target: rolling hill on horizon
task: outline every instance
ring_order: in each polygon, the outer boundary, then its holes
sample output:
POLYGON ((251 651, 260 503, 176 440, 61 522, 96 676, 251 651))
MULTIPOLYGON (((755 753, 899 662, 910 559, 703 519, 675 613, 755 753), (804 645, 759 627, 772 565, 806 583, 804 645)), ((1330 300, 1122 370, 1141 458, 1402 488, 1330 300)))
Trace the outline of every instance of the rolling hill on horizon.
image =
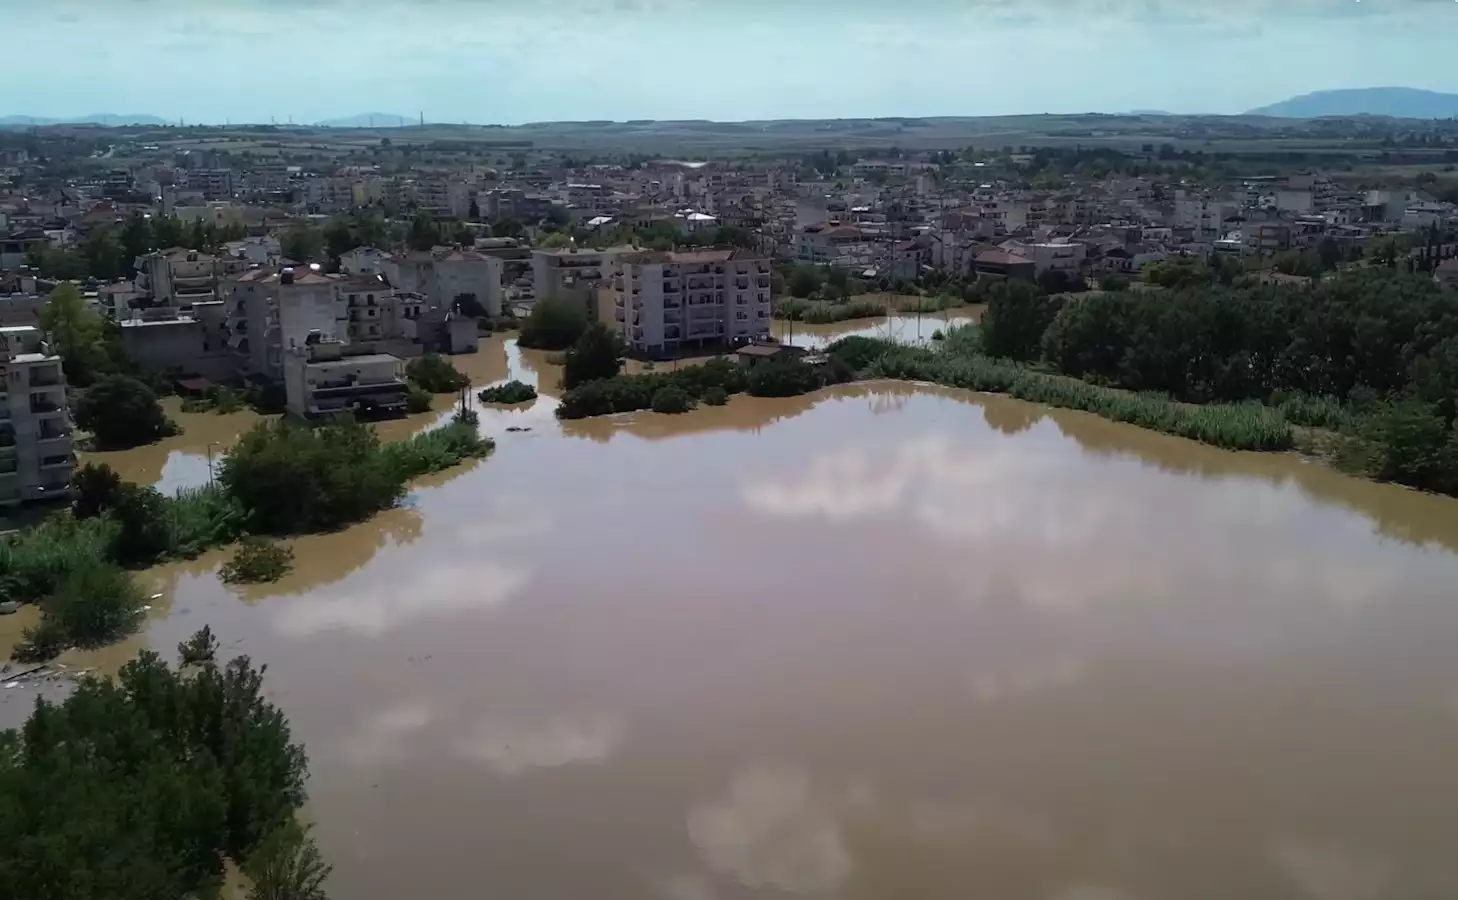
POLYGON ((12 115, 0 116, 0 127, 25 127, 55 125, 90 124, 108 127, 131 126, 164 126, 172 123, 159 117, 146 114, 128 114, 94 113, 85 116, 69 117, 40 117, 20 115, 12 115))
POLYGON ((1425 119, 1458 117, 1458 94, 1403 87, 1378 87, 1372 88, 1329 90, 1314 92, 1248 111, 1247 115, 1293 118, 1341 117, 1362 115, 1425 119))

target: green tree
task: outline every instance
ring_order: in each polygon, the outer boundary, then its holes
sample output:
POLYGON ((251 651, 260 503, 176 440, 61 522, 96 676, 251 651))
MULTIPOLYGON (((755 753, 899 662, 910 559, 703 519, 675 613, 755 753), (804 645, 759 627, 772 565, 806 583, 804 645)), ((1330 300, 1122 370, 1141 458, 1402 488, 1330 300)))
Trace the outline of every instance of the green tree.
POLYGON ((474 246, 475 240, 475 232, 463 222, 457 222, 452 226, 450 240, 453 245, 468 248, 474 246))
POLYGON ((589 327, 577 340, 567 352, 564 362, 563 388, 570 389, 588 381, 610 378, 619 374, 623 360, 624 348, 619 336, 598 322, 589 327))
POLYGON ((815 268, 808 266, 796 266, 790 276, 788 283, 788 288, 791 295, 797 298, 808 298, 819 289, 821 282, 819 273, 815 268))
POLYGON ((135 260, 155 248, 152 226, 148 218, 139 211, 134 211, 125 223, 120 236, 121 249, 124 263, 128 267, 132 266, 135 260))
POLYGON ((124 484, 106 515, 119 526, 113 545, 113 557, 123 566, 143 566, 155 563, 167 552, 171 544, 171 535, 168 521, 167 500, 153 487, 124 484))
POLYGON ((290 821, 303 802, 306 761, 302 748, 292 743, 286 718, 263 695, 261 673, 243 656, 221 668, 206 664, 185 678, 170 669, 155 653, 145 651, 113 680, 84 679, 60 705, 41 699, 21 730, 0 733, 0 834, 0 867, 7 896, 33 898, 123 897, 162 900, 211 895, 222 885, 224 858, 236 859, 247 871, 270 835, 290 821))
POLYGON ((421 251, 429 251, 440 242, 440 230, 438 225, 428 213, 420 213, 413 218, 407 238, 407 244, 412 250, 421 251))
POLYGON ((126 265, 123 260, 122 246, 115 233, 109 228, 99 227, 92 230, 87 237, 83 250, 89 273, 93 277, 110 282, 119 278, 126 272, 126 265))
POLYGON ((323 238, 327 254, 332 260, 337 260, 343 255, 361 245, 356 233, 345 219, 333 219, 323 231, 323 238))
POLYGON ((63 359, 63 365, 70 384, 81 386, 89 385, 105 362, 105 351, 102 345, 104 336, 103 320, 84 300, 75 285, 63 282, 53 290, 39 314, 39 324, 49 335, 63 359))
POLYGON ((1038 287, 1019 281, 1005 281, 994 286, 989 293, 988 306, 981 323, 981 335, 983 348, 988 355, 1023 360, 1035 359, 1039 354, 1045 332, 1062 307, 1062 299, 1047 296, 1038 287))
POLYGON ((570 236, 562 232, 557 232, 546 235, 537 245, 542 249, 558 249, 567 247, 571 242, 570 236))
POLYGON ((389 235, 385 222, 379 217, 375 215, 361 215, 354 222, 354 232, 357 246, 383 248, 389 243, 389 235))
POLYGON ((78 519, 86 519, 100 516, 115 505, 120 495, 123 482, 119 475, 106 464, 87 463, 76 470, 72 477, 73 515, 78 519))
POLYGON ((222 462, 216 479, 244 510, 255 533, 282 534, 328 531, 363 519, 394 504, 403 491, 403 478, 392 472, 373 431, 350 418, 315 427, 288 422, 262 423, 246 434, 222 462))
POLYGON ((299 262, 311 262, 321 260, 324 252, 324 236, 318 229, 303 220, 295 220, 280 238, 280 251, 285 258, 299 262))
POLYGON ((588 317, 581 305, 568 301, 550 297, 537 299, 527 317, 523 320, 518 342, 521 347, 549 350, 564 350, 572 346, 588 327, 588 317))
POLYGON ((86 258, 83 254, 73 250, 54 247, 44 242, 32 246, 27 252, 27 265, 45 278, 61 280, 78 280, 87 277, 89 265, 86 258))
POLYGON ((665 414, 673 414, 686 413, 694 407, 695 401, 684 389, 675 385, 668 385, 656 391, 652 396, 650 408, 655 412, 665 414))
POLYGON ((1340 244, 1332 238, 1326 237, 1317 246, 1317 256, 1323 271, 1335 269, 1344 259, 1344 254, 1340 244))
POLYGON ((153 247, 160 249, 170 249, 182 246, 185 240, 184 224, 176 216, 171 214, 157 217, 152 221, 153 241, 153 247))
POLYGON ((323 860, 307 829, 290 819, 267 836, 249 860, 246 871, 253 884, 248 900, 328 900, 322 886, 333 870, 323 860))
POLYGON ((103 375, 82 393, 76 405, 76 424, 91 433, 100 449, 121 449, 152 443, 173 432, 175 428, 166 417, 153 390, 140 380, 124 375, 103 375))
POLYGON ((469 378, 458 371, 448 359, 438 353, 427 353, 411 360, 406 367, 407 378, 422 389, 433 394, 456 392, 470 385, 469 378))
POLYGON ((214 231, 211 225, 205 222, 199 217, 193 219, 187 231, 186 243, 189 249, 205 252, 209 251, 213 248, 214 240, 214 231))
POLYGON ((519 238, 524 235, 525 229, 522 223, 510 218, 497 221, 492 226, 492 235, 496 237, 502 237, 519 238))

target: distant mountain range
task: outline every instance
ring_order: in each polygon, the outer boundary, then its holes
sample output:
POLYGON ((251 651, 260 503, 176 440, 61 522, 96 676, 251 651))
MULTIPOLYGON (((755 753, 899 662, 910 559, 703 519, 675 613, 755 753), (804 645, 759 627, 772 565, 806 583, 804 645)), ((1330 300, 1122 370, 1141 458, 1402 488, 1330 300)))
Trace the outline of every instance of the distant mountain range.
POLYGON ((71 124, 89 124, 109 127, 132 126, 164 126, 170 124, 167 120, 152 115, 95 113, 87 116, 54 118, 14 115, 0 116, 0 127, 26 127, 71 124))
POLYGON ((1375 88, 1318 91, 1249 111, 1248 115, 1294 118, 1309 118, 1365 115, 1425 119, 1458 117, 1458 94, 1400 87, 1379 87, 1375 88))
POLYGON ((378 113, 365 113, 349 117, 326 120, 315 123, 315 127, 344 128, 390 128, 403 127, 417 123, 417 119, 410 119, 396 114, 378 113))

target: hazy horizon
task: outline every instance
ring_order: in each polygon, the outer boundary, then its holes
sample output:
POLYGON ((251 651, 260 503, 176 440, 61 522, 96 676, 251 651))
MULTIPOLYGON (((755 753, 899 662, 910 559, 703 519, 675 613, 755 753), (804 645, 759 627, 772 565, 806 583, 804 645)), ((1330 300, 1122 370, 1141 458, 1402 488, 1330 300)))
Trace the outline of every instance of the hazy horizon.
POLYGON ((1192 0, 907 0, 891 4, 856 1, 562 0, 535 8, 494 0, 217 0, 204 8, 186 0, 0 0, 0 15, 26 46, 72 49, 44 78, 10 79, 0 87, 0 116, 79 117, 98 113, 147 114, 194 124, 288 121, 302 124, 375 112, 445 123, 502 124, 562 120, 860 118, 1107 112, 1156 109, 1179 113, 1234 114, 1316 90, 1394 86, 1458 92, 1458 76, 1446 71, 1446 44, 1432 36, 1458 27, 1458 4, 1447 0, 1236 0, 1199 6, 1192 0))

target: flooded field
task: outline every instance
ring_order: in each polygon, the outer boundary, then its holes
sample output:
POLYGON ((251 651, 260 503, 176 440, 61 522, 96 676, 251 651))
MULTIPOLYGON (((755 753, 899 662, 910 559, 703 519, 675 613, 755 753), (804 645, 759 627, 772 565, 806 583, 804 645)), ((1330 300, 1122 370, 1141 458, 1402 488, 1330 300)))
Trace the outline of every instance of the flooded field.
MULTIPOLYGON (((699 900, 776 897, 1080 900, 1373 900, 1458 897, 1458 596, 1458 502, 1356 480, 1287 456, 1230 453, 1082 415, 944 389, 865 383, 784 401, 736 397, 724 408, 557 423, 549 394, 527 408, 483 409, 482 428, 499 441, 493 457, 418 484, 405 507, 345 532, 296 540, 297 570, 281 583, 235 590, 216 579, 223 552, 145 574, 155 602, 146 630, 114 655, 150 645, 167 652, 206 622, 230 650, 269 664, 268 683, 311 755, 310 818, 334 871, 331 896, 367 900, 421 896, 699 900)), ((495 340, 466 365, 479 381, 557 379, 544 357, 495 340)), ((197 442, 110 461, 129 478, 196 480, 197 442)), ((388 427, 412 429, 449 414, 442 410, 388 427)), ((6 699, 4 725, 27 709, 6 699)))

